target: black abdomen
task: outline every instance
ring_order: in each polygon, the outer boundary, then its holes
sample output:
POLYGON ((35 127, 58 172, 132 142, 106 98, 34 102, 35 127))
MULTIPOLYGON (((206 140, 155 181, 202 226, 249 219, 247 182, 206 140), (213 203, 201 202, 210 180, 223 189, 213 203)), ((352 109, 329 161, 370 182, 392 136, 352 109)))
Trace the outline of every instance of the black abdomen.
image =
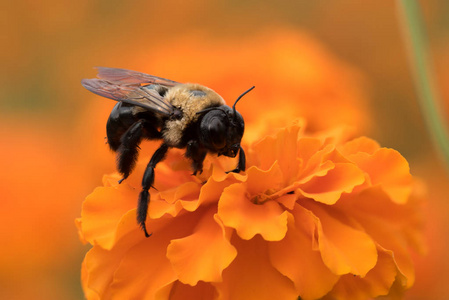
POLYGON ((112 151, 116 151, 120 145, 120 138, 126 131, 136 120, 133 116, 132 112, 133 106, 130 106, 122 102, 118 102, 114 107, 110 115, 106 125, 107 137, 108 143, 112 151))
POLYGON ((162 125, 162 120, 153 113, 149 111, 144 111, 136 112, 136 106, 130 105, 119 101, 114 107, 111 112, 106 125, 107 137, 108 143, 111 150, 117 151, 121 143, 121 138, 132 125, 138 121, 141 121, 143 127, 142 138, 149 139, 161 139, 160 129, 162 125))

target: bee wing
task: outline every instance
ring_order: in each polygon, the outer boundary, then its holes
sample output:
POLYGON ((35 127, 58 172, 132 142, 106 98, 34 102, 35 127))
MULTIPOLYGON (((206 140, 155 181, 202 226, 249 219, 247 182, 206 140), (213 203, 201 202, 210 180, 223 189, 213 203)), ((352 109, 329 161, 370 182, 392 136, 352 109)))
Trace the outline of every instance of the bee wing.
POLYGON ((125 69, 114 68, 102 67, 97 67, 98 73, 97 77, 108 81, 117 83, 122 84, 142 84, 146 83, 151 84, 159 84, 163 86, 170 87, 180 84, 178 82, 163 78, 139 72, 125 69))
POLYGON ((139 85, 129 85, 119 84, 101 79, 83 79, 81 82, 86 89, 96 94, 107 98, 142 107, 153 112, 159 113, 164 115, 169 116, 174 112, 175 108, 163 97, 157 91, 143 87, 139 85))

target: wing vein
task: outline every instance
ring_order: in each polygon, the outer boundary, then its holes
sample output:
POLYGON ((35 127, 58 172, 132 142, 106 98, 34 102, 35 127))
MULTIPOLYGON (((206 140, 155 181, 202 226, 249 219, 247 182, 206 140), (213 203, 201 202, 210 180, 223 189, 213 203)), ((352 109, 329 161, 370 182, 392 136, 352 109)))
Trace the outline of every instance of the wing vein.
POLYGON ((175 107, 156 91, 151 89, 146 86, 140 86, 144 83, 151 83, 161 85, 166 87, 170 87, 178 84, 177 82, 162 78, 142 73, 129 70, 121 69, 98 67, 98 78, 92 79, 83 79, 81 83, 88 90, 98 95, 114 100, 123 102, 141 107, 153 112, 168 116, 170 116, 175 112, 175 107))

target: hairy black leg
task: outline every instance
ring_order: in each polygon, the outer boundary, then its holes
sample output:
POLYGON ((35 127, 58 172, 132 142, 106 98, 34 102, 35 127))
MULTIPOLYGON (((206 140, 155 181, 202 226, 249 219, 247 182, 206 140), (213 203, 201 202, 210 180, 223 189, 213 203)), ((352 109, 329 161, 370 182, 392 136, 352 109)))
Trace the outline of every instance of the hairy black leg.
POLYGON ((152 234, 148 234, 145 223, 146 222, 148 207, 150 199, 150 195, 148 190, 151 188, 155 177, 154 173, 154 169, 157 163, 164 159, 169 147, 164 143, 159 147, 153 155, 148 164, 144 173, 142 181, 142 190, 139 196, 137 210, 137 222, 140 226, 144 232, 146 237, 148 237, 152 234))
POLYGON ((120 183, 127 178, 134 168, 138 157, 139 145, 141 141, 143 132, 143 120, 139 120, 132 125, 122 136, 120 139, 120 145, 117 150, 117 168, 119 172, 123 174, 123 178, 118 182, 120 183))
POLYGON ((202 149, 199 145, 198 141, 197 141, 192 140, 188 142, 186 150, 186 157, 191 159, 192 163, 193 175, 195 175, 199 172, 201 174, 203 170, 203 162, 207 153, 206 149, 202 149))
POLYGON ((244 171, 246 168, 246 158, 245 153, 242 147, 240 145, 239 152, 239 157, 238 164, 236 168, 232 170, 227 172, 228 173, 232 172, 237 173, 241 172, 239 171, 244 171))

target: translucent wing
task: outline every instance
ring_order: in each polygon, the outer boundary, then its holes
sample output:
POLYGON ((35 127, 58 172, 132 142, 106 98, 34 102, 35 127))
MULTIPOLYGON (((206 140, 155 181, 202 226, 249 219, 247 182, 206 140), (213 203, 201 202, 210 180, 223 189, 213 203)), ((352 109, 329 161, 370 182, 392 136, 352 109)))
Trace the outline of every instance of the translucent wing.
POLYGON ((116 83, 123 84, 142 84, 146 83, 151 84, 159 84, 163 86, 170 87, 180 84, 178 82, 163 78, 139 72, 125 69, 114 68, 102 67, 97 67, 98 71, 97 77, 104 80, 116 83))
POLYGON ((155 90, 136 84, 123 84, 124 80, 120 83, 117 81, 109 81, 102 79, 83 79, 81 82, 86 89, 98 95, 118 101, 142 107, 148 110, 168 116, 172 115, 174 113, 175 109, 168 101, 155 90))

